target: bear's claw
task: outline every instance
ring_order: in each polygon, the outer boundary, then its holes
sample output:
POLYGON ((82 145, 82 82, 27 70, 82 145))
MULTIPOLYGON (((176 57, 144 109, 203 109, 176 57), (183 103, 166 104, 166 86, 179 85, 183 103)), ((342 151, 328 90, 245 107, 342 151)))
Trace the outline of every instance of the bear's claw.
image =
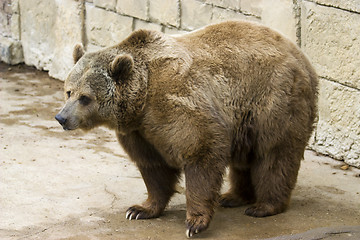
POLYGON ((129 212, 128 210, 126 213, 126 217, 125 215, 126 219, 129 219, 129 217, 131 214, 130 210, 129 212))
POLYGON ((130 220, 134 220, 154 218, 159 217, 160 213, 157 212, 152 210, 152 209, 142 207, 142 206, 135 205, 135 206, 130 207, 126 212, 126 219, 130 220))
POLYGON ((142 212, 137 210, 134 208, 129 208, 126 213, 126 219, 131 220, 135 219, 136 220, 141 219, 140 217, 142 212))
POLYGON ((186 233, 187 238, 191 238, 194 234, 198 234, 199 232, 199 230, 197 229, 194 231, 193 231, 189 229, 188 230, 187 228, 186 233))
POLYGON ((198 217, 193 217, 189 219, 186 221, 187 227, 186 234, 187 238, 191 238, 192 236, 201 232, 208 228, 209 222, 210 222, 210 218, 208 218, 201 216, 196 216, 198 217))
POLYGON ((191 238, 193 235, 188 228, 186 231, 186 234, 187 238, 191 238))

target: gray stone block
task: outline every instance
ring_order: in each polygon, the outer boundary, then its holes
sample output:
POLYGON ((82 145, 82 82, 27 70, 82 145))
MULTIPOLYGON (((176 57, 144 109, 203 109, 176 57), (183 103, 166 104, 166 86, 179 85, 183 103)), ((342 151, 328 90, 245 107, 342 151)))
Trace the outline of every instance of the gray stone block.
MULTIPOLYGON (((297 23, 296 14, 294 8, 293 0, 274 0, 270 1, 263 1, 259 3, 258 7, 261 7, 261 22, 266 25, 278 31, 294 42, 297 42, 297 38, 296 27, 297 23)), ((256 0, 253 4, 260 1, 256 0)))
POLYGON ((210 23, 212 18, 212 6, 195 0, 182 0, 181 3, 181 28, 188 30, 193 30, 201 27, 206 25, 210 23))
POLYGON ((11 37, 11 18, 12 12, 10 2, 11 1, 8 0, 0 2, 0 35, 3 36, 7 37, 11 37))
POLYGON ((306 52, 313 63, 319 75, 326 78, 331 79, 346 85, 360 89, 360 73, 359 69, 360 63, 360 14, 355 14, 350 12, 328 7, 320 6, 310 2, 302 2, 302 32, 301 36, 302 48, 306 52))
POLYGON ((48 70, 50 76, 60 79, 65 79, 69 71, 73 65, 72 53, 74 45, 81 42, 81 38, 82 32, 80 12, 82 2, 66 0, 59 2, 55 0, 36 0, 32 1, 24 0, 20 0, 21 38, 24 54, 24 59, 26 64, 35 66, 39 69, 48 70))
POLYGON ((0 61, 2 61, 8 64, 18 64, 24 62, 23 53, 21 42, 14 40, 10 38, 2 37, 0 35, 0 61))
POLYGON ((211 21, 211 23, 218 23, 223 21, 234 20, 241 20, 256 21, 260 21, 256 17, 250 16, 245 15, 237 11, 221 8, 215 7, 213 9, 213 13, 211 21))
POLYGON ((152 21, 159 22, 163 24, 178 27, 180 26, 180 11, 179 2, 176 0, 152 0, 150 1, 149 12, 150 18, 152 21))
POLYGON ((219 7, 231 9, 235 10, 239 10, 240 8, 240 6, 241 0, 205 0, 205 2, 211 4, 215 6, 219 6, 219 7))
POLYGON ((162 26, 158 24, 144 21, 137 19, 135 21, 135 30, 141 29, 145 29, 150 30, 160 31, 162 30, 162 26))
POLYGON ((166 34, 173 35, 184 34, 189 32, 187 31, 185 31, 180 29, 168 27, 164 27, 163 32, 166 34))
POLYGON ((94 5, 99 7, 104 8, 108 10, 115 10, 116 8, 116 0, 94 0, 94 5))
POLYGON ((19 6, 19 0, 11 0, 11 6, 13 15, 14 14, 18 14, 20 13, 19 6))
POLYGON ((335 7, 336 8, 340 8, 360 13, 360 1, 358 0, 312 0, 312 1, 317 3, 322 4, 329 6, 335 7))
POLYGON ((11 26, 10 24, 11 31, 11 38, 15 39, 16 40, 20 40, 20 18, 19 14, 12 14, 11 19, 11 26))
POLYGON ((359 105, 360 101, 360 91, 344 86, 340 84, 323 79, 321 79, 319 93, 319 120, 316 131, 315 142, 312 148, 319 152, 344 161, 349 164, 355 166, 360 167, 360 109, 359 105))
POLYGON ((148 0, 119 0, 116 7, 116 11, 122 14, 135 17, 144 20, 148 20, 148 0))
MULTIPOLYGON (((240 4, 240 8, 242 12, 243 12, 257 16, 261 16, 261 15, 264 10, 266 11, 266 9, 263 9, 263 4, 264 6, 263 0, 241 0, 240 4)), ((272 1, 268 1, 268 3, 271 2, 272 4, 272 1)))
POLYGON ((127 37, 132 31, 133 22, 133 18, 125 16, 119 15, 119 14, 95 7, 89 4, 86 4, 86 11, 87 13, 86 22, 87 38, 90 44, 92 44, 103 47, 110 46, 118 43, 127 37))

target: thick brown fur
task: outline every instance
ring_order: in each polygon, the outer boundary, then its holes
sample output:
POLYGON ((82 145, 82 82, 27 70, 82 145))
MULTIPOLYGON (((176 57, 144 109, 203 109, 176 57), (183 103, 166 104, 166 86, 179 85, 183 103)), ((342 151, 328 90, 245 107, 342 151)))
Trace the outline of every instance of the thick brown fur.
POLYGON ((116 131, 120 143, 140 170, 148 191, 148 198, 144 204, 131 207, 126 214, 129 219, 141 219, 157 217, 162 213, 174 192, 181 171, 185 173, 187 207, 187 235, 191 236, 207 228, 218 203, 225 207, 233 207, 253 203, 246 211, 249 216, 262 217, 280 213, 285 210, 296 182, 299 166, 317 114, 317 76, 309 62, 296 45, 277 33, 264 26, 247 22, 230 21, 206 27, 191 33, 175 36, 168 36, 159 32, 143 30, 137 31, 116 46, 82 56, 79 48, 75 49, 74 58, 77 62, 65 83, 66 105, 56 117, 65 129, 89 129, 102 124, 116 131), (220 198, 219 194, 226 166, 230 168, 231 189, 220 198))

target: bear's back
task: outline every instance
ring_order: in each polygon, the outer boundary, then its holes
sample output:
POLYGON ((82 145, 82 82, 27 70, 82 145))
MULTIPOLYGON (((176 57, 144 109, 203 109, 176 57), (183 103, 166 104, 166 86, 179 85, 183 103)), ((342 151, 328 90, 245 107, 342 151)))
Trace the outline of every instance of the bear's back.
POLYGON ((264 94, 272 94, 277 95, 281 92, 290 93, 294 83, 294 75, 301 75, 300 82, 297 84, 309 89, 309 91, 316 91, 317 80, 315 72, 307 59, 298 47, 289 40, 277 32, 258 24, 242 21, 230 21, 208 26, 202 29, 175 37, 175 39, 182 47, 186 49, 191 57, 192 61, 185 81, 190 81, 190 86, 195 85, 200 88, 205 88, 209 87, 216 90, 227 91, 229 99, 225 100, 234 102, 238 101, 238 105, 242 105, 253 104, 264 99, 268 102, 269 98, 274 99, 278 96, 264 96, 264 94))

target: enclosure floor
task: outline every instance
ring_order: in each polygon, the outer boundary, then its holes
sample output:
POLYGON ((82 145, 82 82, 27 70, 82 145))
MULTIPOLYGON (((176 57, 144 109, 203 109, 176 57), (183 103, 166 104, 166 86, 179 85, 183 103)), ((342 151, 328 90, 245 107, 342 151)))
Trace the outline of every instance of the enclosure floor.
MULTIPOLYGON (((183 181, 179 186, 179 192, 173 198, 163 216, 157 219, 129 221, 125 219, 126 208, 134 204, 138 204, 146 199, 146 189, 139 173, 117 142, 115 134, 104 128, 99 128, 86 133, 79 131, 64 131, 54 119, 55 114, 59 111, 63 103, 62 82, 48 77, 47 73, 37 71, 30 67, 18 66, 10 66, 0 63, 0 239, 67 239, 71 240, 110 239, 185 239, 185 229, 186 201, 184 196, 183 181)), ((267 238, 286 239, 360 239, 360 171, 351 167, 347 168, 344 163, 306 151, 305 159, 302 163, 297 185, 293 192, 291 202, 287 211, 275 216, 263 218, 253 218, 243 214, 247 206, 231 209, 218 208, 209 229, 194 238, 209 239, 263 239, 267 238)), ((224 181, 223 192, 228 188, 228 180, 224 181)))

